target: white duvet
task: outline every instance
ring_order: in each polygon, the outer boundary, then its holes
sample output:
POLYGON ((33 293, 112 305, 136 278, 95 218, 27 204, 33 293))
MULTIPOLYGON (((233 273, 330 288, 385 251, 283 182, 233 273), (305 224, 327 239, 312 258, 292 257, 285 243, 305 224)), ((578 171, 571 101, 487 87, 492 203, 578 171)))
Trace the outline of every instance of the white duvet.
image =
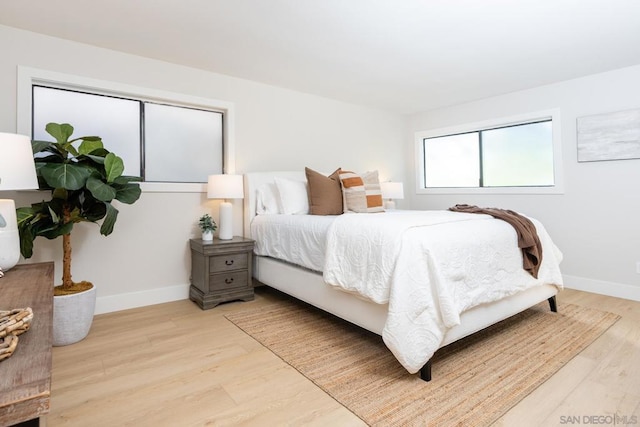
POLYGON ((445 211, 399 211, 381 214, 345 214, 337 217, 328 229, 323 280, 332 285, 368 298, 377 303, 389 303, 389 311, 383 334, 384 342, 407 370, 413 374, 421 369, 439 347, 447 330, 460 323, 460 313, 474 306, 506 297, 528 288, 543 284, 563 285, 559 265, 562 255, 540 223, 533 218, 543 249, 543 260, 536 280, 522 268, 522 258, 515 230, 507 223, 487 215, 460 213, 445 211))

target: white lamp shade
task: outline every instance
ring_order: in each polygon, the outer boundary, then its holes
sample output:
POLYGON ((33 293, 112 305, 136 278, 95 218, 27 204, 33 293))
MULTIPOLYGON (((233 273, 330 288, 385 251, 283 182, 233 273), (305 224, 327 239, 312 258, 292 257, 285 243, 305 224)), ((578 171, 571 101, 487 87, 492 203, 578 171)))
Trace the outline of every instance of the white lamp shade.
POLYGON ((10 190, 38 189, 38 184, 30 139, 28 136, 6 133, 0 133, 0 191, 10 190))
POLYGON ((380 182, 382 197, 385 199, 403 199, 404 197, 403 186, 402 182, 380 182))
POLYGON ((208 198, 213 199, 241 199, 244 197, 243 188, 243 179, 242 175, 218 174, 220 175, 210 175, 208 178, 208 198))

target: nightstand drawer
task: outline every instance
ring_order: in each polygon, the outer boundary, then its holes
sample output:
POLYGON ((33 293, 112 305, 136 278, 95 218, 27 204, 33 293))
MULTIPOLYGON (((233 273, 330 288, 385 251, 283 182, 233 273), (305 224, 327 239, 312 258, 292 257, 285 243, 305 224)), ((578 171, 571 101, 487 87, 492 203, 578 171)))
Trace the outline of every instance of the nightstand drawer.
POLYGON ((210 258, 210 273, 217 273, 227 271, 244 269, 248 269, 248 256, 246 252, 242 253, 237 253, 233 254, 216 256, 210 258))
POLYGON ((239 300, 249 301, 254 299, 254 292, 252 280, 253 250, 255 242, 250 239, 236 236, 229 240, 221 240, 216 238, 212 241, 205 242, 200 239, 190 239, 191 259, 191 285, 189 289, 189 298, 195 302, 201 309, 211 309, 221 303, 239 300))
POLYGON ((246 288, 249 287, 248 276, 248 271, 239 271, 219 274, 215 274, 210 276, 209 285, 209 292, 225 289, 244 287, 246 288))

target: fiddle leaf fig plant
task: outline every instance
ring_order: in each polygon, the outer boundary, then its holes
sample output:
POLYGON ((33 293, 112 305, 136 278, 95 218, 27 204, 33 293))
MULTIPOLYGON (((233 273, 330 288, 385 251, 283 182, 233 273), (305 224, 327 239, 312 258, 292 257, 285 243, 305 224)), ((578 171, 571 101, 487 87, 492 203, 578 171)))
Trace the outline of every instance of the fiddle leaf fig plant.
POLYGON ((52 199, 16 209, 17 214, 21 253, 26 258, 32 257, 35 237, 42 236, 50 240, 63 236, 63 271, 62 284, 56 287, 55 295, 71 293, 91 288, 91 282, 74 283, 71 278, 71 232, 75 224, 82 222, 98 223, 101 219, 100 233, 106 237, 112 233, 119 211, 112 203, 113 199, 126 204, 133 204, 140 196, 139 177, 123 175, 124 164, 122 159, 105 148, 101 138, 97 136, 84 136, 71 139, 74 129, 70 124, 48 123, 46 127, 46 132, 54 138, 55 142, 33 140, 32 146, 40 190, 49 190, 52 199))

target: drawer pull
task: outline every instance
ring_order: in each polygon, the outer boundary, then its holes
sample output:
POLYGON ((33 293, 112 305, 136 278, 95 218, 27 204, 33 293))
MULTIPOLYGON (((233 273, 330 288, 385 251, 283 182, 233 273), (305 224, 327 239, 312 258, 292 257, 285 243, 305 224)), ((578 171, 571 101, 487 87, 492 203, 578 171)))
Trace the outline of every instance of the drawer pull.
POLYGON ((234 260, 232 259, 230 260, 225 260, 225 265, 230 266, 234 264, 234 260))
POLYGON ((230 278, 226 278, 225 281, 226 284, 230 284, 233 283, 234 279, 232 277, 230 278))

